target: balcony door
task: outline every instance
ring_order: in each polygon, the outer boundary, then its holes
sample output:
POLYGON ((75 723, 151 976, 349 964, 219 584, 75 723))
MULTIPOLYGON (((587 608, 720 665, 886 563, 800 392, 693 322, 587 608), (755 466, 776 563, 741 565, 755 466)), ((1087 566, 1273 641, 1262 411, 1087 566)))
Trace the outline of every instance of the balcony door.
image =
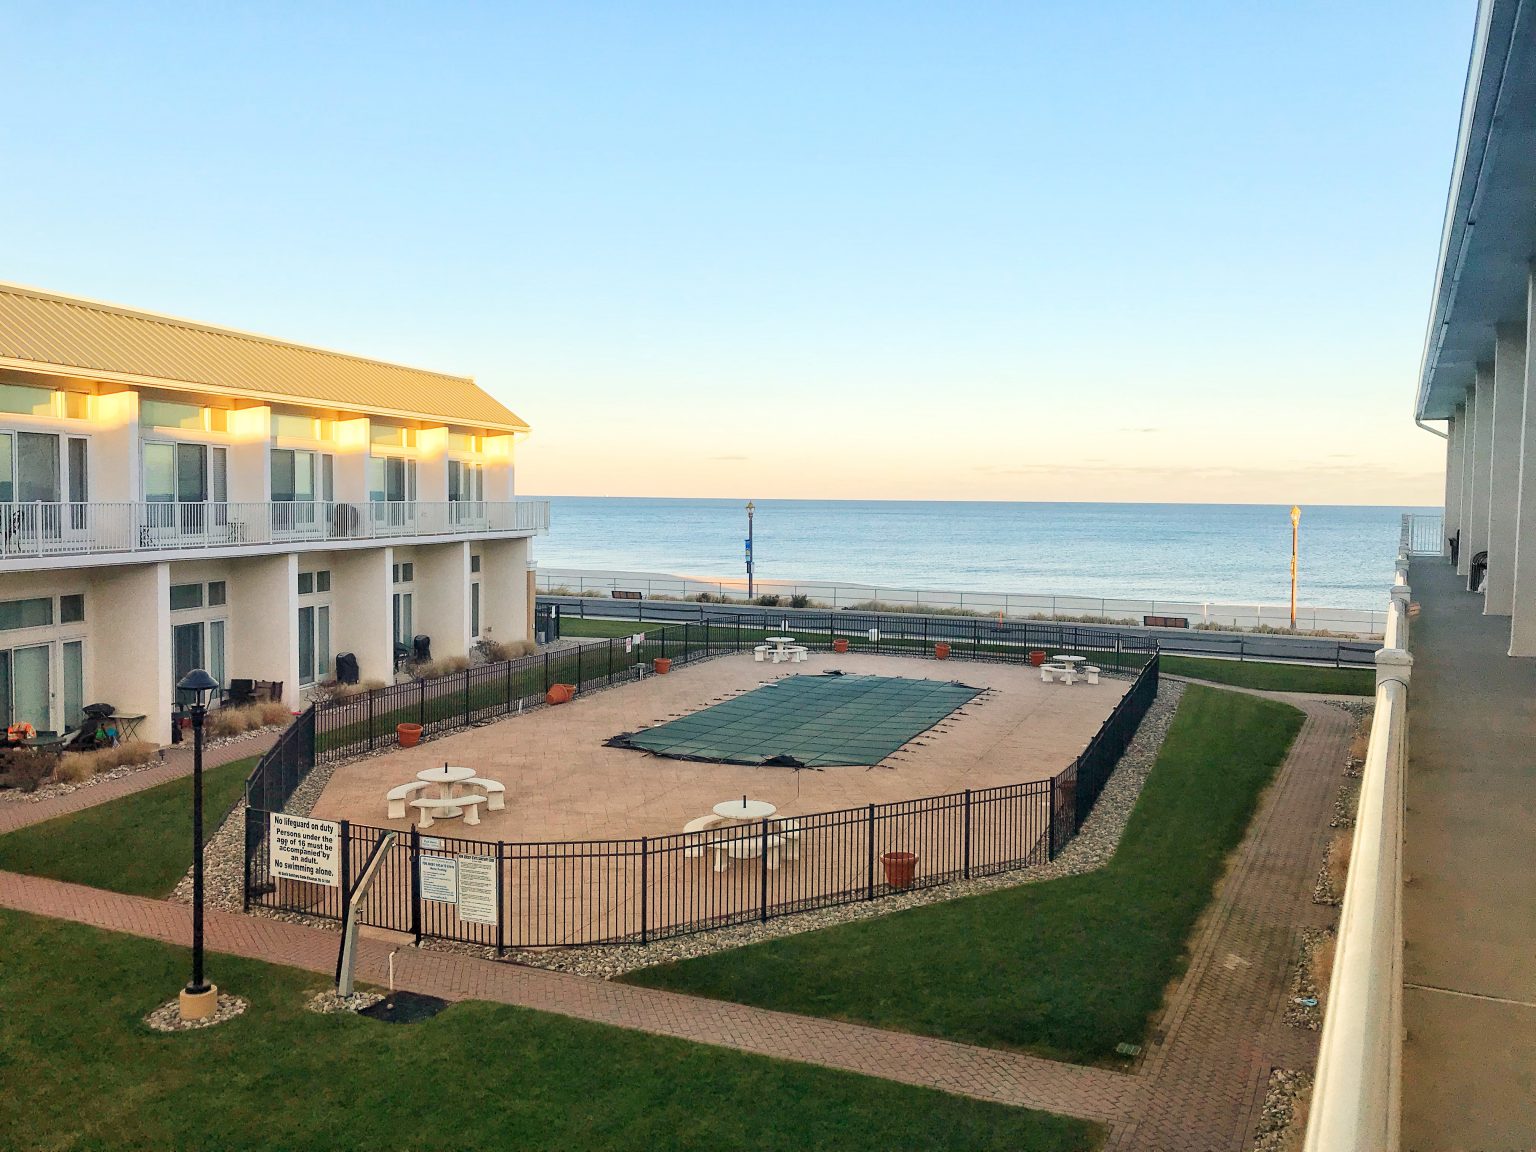
POLYGON ((484 488, 484 469, 480 464, 451 460, 448 463, 448 496, 453 523, 457 526, 480 526, 485 521, 484 488))
POLYGON ((369 462, 369 489, 376 527, 408 531, 414 526, 416 493, 416 461, 399 457, 370 457, 369 462))
POLYGON ((333 457, 329 454, 303 450, 273 448, 270 453, 271 497, 273 504, 273 525, 276 532, 300 536, 314 535, 318 527, 323 532, 326 508, 333 500, 333 457))
POLYGON ((86 438, 25 431, 0 431, 0 506, 4 506, 0 527, 7 552, 52 551, 65 532, 85 529, 88 519, 86 438))
POLYGON ((146 529, 162 535, 200 539, 219 534, 227 525, 227 457, 225 448, 196 443, 150 441, 143 444, 142 481, 146 529))

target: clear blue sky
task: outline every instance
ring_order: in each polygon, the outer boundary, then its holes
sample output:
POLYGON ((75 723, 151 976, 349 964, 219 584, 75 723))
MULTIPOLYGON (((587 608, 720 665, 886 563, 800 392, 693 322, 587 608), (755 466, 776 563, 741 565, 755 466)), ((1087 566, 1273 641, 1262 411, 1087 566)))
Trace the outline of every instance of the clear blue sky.
POLYGON ((521 489, 556 493, 1413 503, 1436 499, 1439 443, 1411 426, 1411 405, 1474 13, 1470 0, 1275 3, 1015 2, 998 4, 80 5, 11 2, 0 8, 7 111, 0 123, 0 278, 475 376, 535 427, 519 459, 521 489))

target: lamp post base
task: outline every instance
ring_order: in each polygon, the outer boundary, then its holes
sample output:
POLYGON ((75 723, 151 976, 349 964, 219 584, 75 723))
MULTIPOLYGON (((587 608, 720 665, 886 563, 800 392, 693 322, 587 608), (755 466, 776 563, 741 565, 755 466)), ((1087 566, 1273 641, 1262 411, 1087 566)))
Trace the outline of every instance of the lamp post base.
POLYGON ((206 991, 196 992, 183 988, 179 995, 179 1011, 181 1019, 185 1021, 204 1019, 214 1014, 218 1005, 218 991, 216 986, 209 984, 206 991))

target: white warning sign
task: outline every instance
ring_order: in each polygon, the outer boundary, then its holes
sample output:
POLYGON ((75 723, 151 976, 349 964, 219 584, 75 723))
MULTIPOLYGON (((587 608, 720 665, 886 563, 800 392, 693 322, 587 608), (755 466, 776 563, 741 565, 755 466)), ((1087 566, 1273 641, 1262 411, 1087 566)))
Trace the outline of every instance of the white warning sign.
POLYGON ((271 848, 270 871, 274 877, 340 887, 340 828, 338 823, 279 813, 271 813, 269 827, 271 848))
POLYGON ((422 899, 453 904, 457 902, 457 872, 455 859, 447 857, 421 856, 418 862, 420 895, 422 899))
POLYGON ((486 856, 460 855, 457 859, 457 880, 458 916, 463 921, 496 924, 498 919, 496 892, 496 858, 486 856))

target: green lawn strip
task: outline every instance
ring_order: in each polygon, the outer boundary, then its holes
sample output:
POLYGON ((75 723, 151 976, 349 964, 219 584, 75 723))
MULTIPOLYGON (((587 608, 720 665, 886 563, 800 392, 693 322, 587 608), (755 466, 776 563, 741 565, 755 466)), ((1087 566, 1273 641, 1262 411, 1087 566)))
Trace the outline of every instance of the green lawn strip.
POLYGON ((1184 968, 1186 939, 1221 873, 1225 857, 1240 841, 1260 796, 1301 725, 1302 713, 1284 703, 1193 685, 1188 690, 1112 862, 1100 871, 919 908, 631 973, 626 979, 635 983, 799 1013, 831 1017, 989 1046, 1033 1051, 1050 1057, 1085 1062, 1114 1062, 1118 1042, 1141 1043, 1166 987, 1184 968))
POLYGON ((458 1003, 428 1021, 402 1027, 351 1016, 317 1016, 302 1010, 308 992, 326 986, 323 976, 222 955, 209 957, 210 978, 251 1002, 244 1015, 210 1030, 174 1035, 154 1034, 140 1023, 142 1015, 173 996, 188 975, 186 949, 0 909, 5 952, 0 968, 0 1058, 7 1086, 0 1096, 0 1127, 7 1149, 294 1149, 298 1148, 539 1149, 1022 1149, 1046 1152, 1085 1152, 1098 1146, 1103 1131, 1088 1122, 486 1002, 458 1003))
MULTIPOLYGON (((135 895, 162 897, 168 895, 190 866, 192 783, 190 777, 175 780, 88 809, 18 830, 0 838, 0 869, 47 877, 135 895)), ((210 837, 243 793, 243 784, 257 758, 252 757, 207 769, 204 774, 205 831, 210 837)))
POLYGON ((1374 669, 1340 668, 1261 662, 1194 658, 1163 653, 1160 666, 1162 672, 1234 686, 1264 690, 1371 696, 1375 690, 1374 669))

